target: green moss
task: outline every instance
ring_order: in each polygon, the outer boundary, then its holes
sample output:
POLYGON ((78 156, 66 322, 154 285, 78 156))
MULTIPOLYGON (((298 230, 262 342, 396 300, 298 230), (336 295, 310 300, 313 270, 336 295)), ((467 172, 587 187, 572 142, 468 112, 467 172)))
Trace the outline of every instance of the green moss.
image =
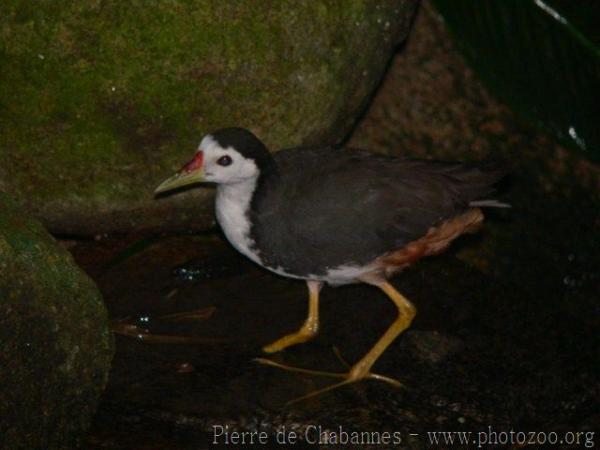
POLYGON ((225 126, 237 125, 251 128, 273 148, 319 142, 338 142, 345 136, 367 98, 375 86, 395 45, 405 36, 416 4, 415 0, 370 2, 366 0, 297 2, 283 1, 240 2, 164 0, 151 3, 107 1, 65 3, 46 0, 31 4, 15 1, 5 2, 0 23, 0 63, 4 67, 0 82, 0 167, 10 168, 10 173, 0 171, 0 187, 16 195, 49 223, 90 220, 90 211, 157 210, 150 193, 155 185, 188 158, 203 133, 225 126))

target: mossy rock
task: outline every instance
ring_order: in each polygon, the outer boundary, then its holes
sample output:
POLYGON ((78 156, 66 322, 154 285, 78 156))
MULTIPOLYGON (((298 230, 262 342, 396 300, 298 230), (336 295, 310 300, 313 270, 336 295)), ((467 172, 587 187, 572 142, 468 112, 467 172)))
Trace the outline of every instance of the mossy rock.
POLYGON ((226 2, 211 0, 160 0, 152 3, 115 1, 57 2, 46 0, 34 2, 4 1, 0 18, 0 100, 0 190, 12 193, 51 229, 66 233, 92 233, 144 227, 206 225, 212 219, 211 194, 207 190, 155 202, 152 189, 188 159, 204 133, 226 126, 241 126, 251 129, 273 149, 303 144, 334 143, 344 138, 375 88, 396 45, 406 37, 418 0, 343 0, 226 2))
POLYGON ((0 343, 0 448, 13 450, 24 449, 73 449, 88 426, 106 382, 112 356, 112 336, 107 323, 107 315, 100 293, 94 284, 74 263, 69 253, 56 243, 37 221, 27 216, 0 193, 0 343))

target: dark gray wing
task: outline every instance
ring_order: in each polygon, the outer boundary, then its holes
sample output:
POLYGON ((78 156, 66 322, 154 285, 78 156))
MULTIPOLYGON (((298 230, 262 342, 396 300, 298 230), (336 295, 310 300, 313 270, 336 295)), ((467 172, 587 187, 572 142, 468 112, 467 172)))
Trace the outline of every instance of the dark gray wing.
POLYGON ((322 274, 329 268, 345 265, 362 265, 389 251, 400 248, 426 234, 430 227, 467 209, 470 201, 488 195, 498 176, 488 171, 462 164, 396 159, 358 151, 325 149, 299 150, 281 151, 276 157, 280 172, 279 186, 266 192, 257 204, 259 213, 255 220, 254 237, 263 257, 272 265, 299 275, 322 274))

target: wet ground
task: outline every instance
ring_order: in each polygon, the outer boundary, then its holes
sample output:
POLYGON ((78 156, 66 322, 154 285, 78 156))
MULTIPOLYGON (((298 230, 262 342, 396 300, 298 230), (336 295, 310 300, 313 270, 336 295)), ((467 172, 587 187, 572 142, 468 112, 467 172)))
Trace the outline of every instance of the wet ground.
MULTIPOLYGON (((201 449, 212 443, 214 427, 227 426, 236 431, 266 431, 271 448, 276 448, 277 431, 293 430, 310 441, 318 436, 314 429, 400 433, 406 448, 428 448, 427 431, 486 430, 590 431, 600 429, 598 362, 598 257, 593 202, 583 197, 567 206, 556 197, 536 206, 519 197, 511 187, 507 195, 514 208, 489 214, 487 231, 461 239, 447 254, 423 261, 394 279, 394 285, 417 305, 419 313, 412 327, 387 350, 374 369, 378 372, 398 378, 407 386, 401 390, 377 381, 365 381, 289 406, 286 402, 332 382, 328 379, 286 372, 256 364, 252 359, 262 355, 261 346, 297 328, 305 318, 307 293, 304 284, 267 273, 233 251, 216 232, 197 235, 112 237, 99 240, 67 242, 80 265, 95 279, 104 294, 117 334, 115 360, 109 383, 84 448, 91 449, 201 449), (192 318, 177 313, 193 311, 192 318)), ((342 359, 352 363, 361 357, 395 317, 395 308, 379 291, 364 285, 322 290, 322 332, 314 341, 288 349, 274 358, 283 363, 324 370, 344 371, 342 359)), ((294 448, 302 448, 306 442, 300 439, 294 448)))

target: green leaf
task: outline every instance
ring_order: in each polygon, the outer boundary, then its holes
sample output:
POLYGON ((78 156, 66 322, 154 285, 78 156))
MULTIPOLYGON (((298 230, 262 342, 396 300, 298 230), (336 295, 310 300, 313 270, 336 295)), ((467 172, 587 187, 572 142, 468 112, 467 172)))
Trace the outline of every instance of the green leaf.
POLYGON ((591 0, 432 0, 445 21, 457 44, 471 65, 496 95, 519 113, 572 149, 578 150, 592 160, 600 161, 600 1, 591 0))

